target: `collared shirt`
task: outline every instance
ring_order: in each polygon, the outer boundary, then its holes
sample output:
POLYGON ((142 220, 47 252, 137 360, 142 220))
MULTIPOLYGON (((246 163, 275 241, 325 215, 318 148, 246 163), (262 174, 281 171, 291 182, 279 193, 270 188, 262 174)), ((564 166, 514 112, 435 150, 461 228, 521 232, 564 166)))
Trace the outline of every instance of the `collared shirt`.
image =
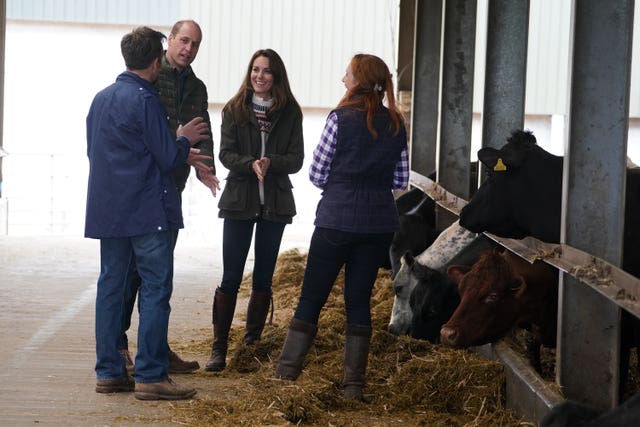
MULTIPOLYGON (((328 117, 319 142, 313 153, 312 160, 309 171, 309 177, 312 183, 317 187, 322 189, 328 180, 332 160, 335 153, 338 131, 338 118, 336 113, 332 112, 328 117)), ((394 177, 392 185, 392 189, 402 189, 407 187, 409 179, 409 171, 408 150, 406 147, 402 150, 400 159, 397 164, 394 173, 394 177)))

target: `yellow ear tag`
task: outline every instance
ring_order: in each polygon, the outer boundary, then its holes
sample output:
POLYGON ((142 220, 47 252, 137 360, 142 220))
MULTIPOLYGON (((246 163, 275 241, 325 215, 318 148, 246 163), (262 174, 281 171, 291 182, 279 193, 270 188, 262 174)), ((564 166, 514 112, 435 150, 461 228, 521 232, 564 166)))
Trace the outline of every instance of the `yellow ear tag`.
POLYGON ((498 158, 496 163, 493 169, 495 171, 506 171, 507 169, 506 164, 505 166, 501 158, 498 158))

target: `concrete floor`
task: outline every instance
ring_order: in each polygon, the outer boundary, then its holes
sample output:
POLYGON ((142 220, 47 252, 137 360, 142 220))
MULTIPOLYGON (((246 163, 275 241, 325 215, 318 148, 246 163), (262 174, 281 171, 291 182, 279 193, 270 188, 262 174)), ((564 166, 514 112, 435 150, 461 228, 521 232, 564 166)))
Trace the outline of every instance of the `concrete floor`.
MULTIPOLYGON (((2 332, 0 352, 0 425, 13 426, 40 425, 71 426, 150 425, 171 425, 168 402, 138 402, 131 393, 109 395, 95 394, 95 360, 94 313, 96 282, 99 271, 99 243, 94 240, 71 237, 32 237, 0 236, 0 328, 2 332)), ((169 334, 170 342, 178 337, 182 340, 190 336, 206 334, 211 326, 211 296, 221 277, 220 248, 185 239, 179 240, 175 260, 175 278, 169 334)), ((213 381, 200 370, 200 374, 173 377, 177 382, 196 386, 201 397, 234 389, 234 385, 220 379, 213 381)), ((206 359, 203 355, 180 354, 198 360, 203 367, 206 359)), ((129 339, 135 342, 136 316, 129 339)), ((245 311, 245 302, 238 302, 238 313, 245 311)), ((285 241, 282 248, 299 245, 295 242, 285 241)))

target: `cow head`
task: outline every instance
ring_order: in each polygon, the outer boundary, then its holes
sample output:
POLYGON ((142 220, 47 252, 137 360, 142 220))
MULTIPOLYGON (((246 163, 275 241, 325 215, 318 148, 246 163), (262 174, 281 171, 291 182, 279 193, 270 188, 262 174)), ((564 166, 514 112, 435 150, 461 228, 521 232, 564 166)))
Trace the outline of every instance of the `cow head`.
POLYGON ((411 308, 412 316, 410 335, 414 338, 427 340, 435 343, 439 341, 441 327, 450 317, 459 303, 459 298, 455 284, 443 273, 414 262, 411 268, 411 274, 417 283, 410 295, 409 304, 411 308))
POLYGON ((508 332, 517 320, 520 312, 521 300, 527 286, 522 276, 516 274, 508 262, 496 250, 491 250, 484 253, 472 267, 455 265, 449 266, 447 272, 449 276, 458 286, 458 291, 460 295, 460 303, 448 322, 441 328, 441 341, 446 345, 456 348, 464 348, 493 342, 502 337, 508 332))
POLYGON ((411 308, 409 304, 410 296, 412 291, 415 287, 416 281, 411 273, 411 269, 415 261, 411 253, 406 253, 401 259, 401 266, 393 281, 393 288, 395 296, 390 321, 388 328, 389 332, 396 335, 404 335, 408 334, 411 326, 412 316, 411 308))
POLYGON ((460 212, 460 225, 473 232, 490 232, 499 236, 519 239, 530 235, 546 242, 555 242, 559 241, 562 182, 562 158, 550 154, 538 146, 532 132, 515 131, 501 149, 486 147, 478 151, 478 158, 483 163, 488 176, 469 202, 460 212))

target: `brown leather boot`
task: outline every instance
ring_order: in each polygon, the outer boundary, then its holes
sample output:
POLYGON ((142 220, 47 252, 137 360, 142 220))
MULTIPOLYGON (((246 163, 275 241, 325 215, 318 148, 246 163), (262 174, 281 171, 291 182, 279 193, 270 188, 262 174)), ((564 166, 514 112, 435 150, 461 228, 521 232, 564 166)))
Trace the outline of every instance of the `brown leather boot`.
POLYGON ((345 399, 351 399, 363 401, 363 389, 365 382, 365 375, 368 359, 371 335, 371 326, 348 324, 346 327, 346 336, 344 360, 344 378, 343 382, 345 399))
POLYGON ((96 389, 95 389, 97 393, 111 393, 126 392, 130 392, 134 391, 134 385, 135 387, 134 379, 129 375, 119 378, 113 379, 109 379, 97 380, 96 389))
POLYGON ((198 370, 201 367, 197 361, 186 361, 180 358, 176 353, 169 349, 168 358, 169 362, 168 371, 171 374, 185 374, 192 373, 198 370))
POLYGON ((252 291, 249 301, 247 310, 246 329, 244 340, 245 345, 250 345, 259 340, 261 336, 269 309, 271 301, 271 292, 260 292, 252 291))
POLYGON ((179 386, 169 378, 165 381, 150 383, 135 383, 135 398, 139 400, 180 400, 192 398, 197 393, 196 389, 189 387, 179 386))
POLYGON ((212 346, 212 354, 205 366, 205 371, 222 371, 226 366, 226 357, 228 345, 228 337, 236 306, 237 294, 230 295, 223 293, 218 287, 215 292, 212 310, 213 320, 213 332, 214 338, 212 346))
POLYGON ((128 375, 132 376, 135 375, 135 367, 133 359, 128 349, 120 349, 119 351, 125 360, 125 367, 128 375))
POLYGON ((317 325, 302 321, 294 317, 291 321, 289 328, 279 359, 278 365, 276 369, 275 376, 277 378, 289 380, 296 380, 301 372, 306 355, 317 333, 317 325))

